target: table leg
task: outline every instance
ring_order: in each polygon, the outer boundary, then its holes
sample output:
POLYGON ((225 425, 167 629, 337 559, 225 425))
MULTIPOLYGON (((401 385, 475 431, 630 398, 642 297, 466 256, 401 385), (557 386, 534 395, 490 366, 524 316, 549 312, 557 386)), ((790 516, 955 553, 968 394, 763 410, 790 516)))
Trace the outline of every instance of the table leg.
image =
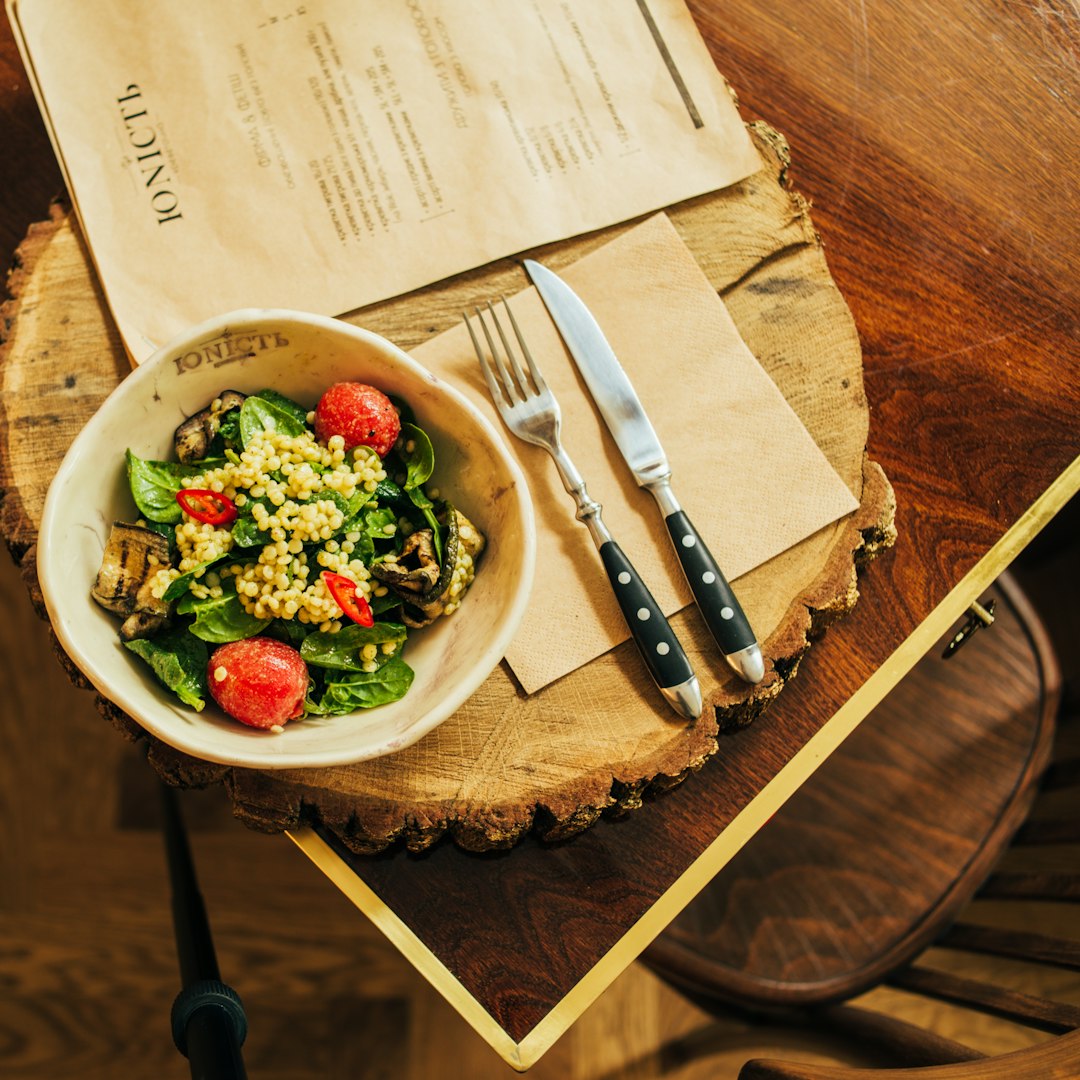
POLYGON ((245 1080, 246 1072, 240 1050, 247 1032, 247 1021, 239 995, 221 980, 205 906, 198 884, 186 831, 175 791, 161 783, 164 840, 172 892, 172 911, 182 985, 182 989, 173 1004, 171 1017, 174 1043, 188 1059, 194 1080, 245 1080))

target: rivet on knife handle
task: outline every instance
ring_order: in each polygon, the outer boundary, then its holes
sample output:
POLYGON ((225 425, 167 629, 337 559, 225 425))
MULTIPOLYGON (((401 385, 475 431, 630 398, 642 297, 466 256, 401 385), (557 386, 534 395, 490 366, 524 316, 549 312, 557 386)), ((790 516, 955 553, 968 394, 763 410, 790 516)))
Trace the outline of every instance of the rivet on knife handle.
POLYGON ((748 682, 757 683, 764 677, 764 667, 761 652, 755 635, 734 593, 708 548, 684 511, 680 509, 667 515, 665 521, 685 576, 704 619, 729 664, 748 682))
POLYGON ((684 715, 696 717, 701 712, 701 700, 693 670, 667 619, 638 573, 614 540, 609 540, 600 545, 599 552, 621 610, 635 642, 657 686, 676 709, 684 715))

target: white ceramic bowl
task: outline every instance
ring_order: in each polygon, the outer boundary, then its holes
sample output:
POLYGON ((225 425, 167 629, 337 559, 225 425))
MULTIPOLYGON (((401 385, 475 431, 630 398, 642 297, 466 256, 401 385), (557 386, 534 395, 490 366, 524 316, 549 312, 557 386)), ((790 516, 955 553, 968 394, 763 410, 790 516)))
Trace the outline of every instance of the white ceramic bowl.
POLYGON ((413 743, 450 716, 480 685, 504 655, 525 610, 533 579, 535 532, 527 484, 495 429, 463 396, 383 338, 335 319, 288 311, 251 309, 234 312, 201 324, 160 349, 121 383, 74 441, 48 491, 40 534, 38 571, 52 625, 66 652, 96 688, 154 735, 178 749, 205 760, 264 769, 340 765, 388 754, 413 743), (364 381, 408 402, 434 443, 436 465, 432 483, 487 535, 488 543, 464 602, 454 614, 410 634, 405 658, 416 674, 409 692, 397 702, 339 717, 316 717, 288 724, 281 734, 258 731, 230 719, 210 699, 200 714, 183 706, 118 639, 120 619, 99 606, 90 596, 112 521, 137 519, 123 467, 125 447, 144 458, 171 460, 174 428, 226 388, 250 393, 269 387, 313 408, 325 387, 342 380, 364 381))

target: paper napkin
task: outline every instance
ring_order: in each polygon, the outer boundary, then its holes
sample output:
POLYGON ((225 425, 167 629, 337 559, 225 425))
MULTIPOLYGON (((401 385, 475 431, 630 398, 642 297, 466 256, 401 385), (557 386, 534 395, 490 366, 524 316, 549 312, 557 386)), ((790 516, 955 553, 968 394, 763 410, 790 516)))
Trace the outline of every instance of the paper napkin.
MULTIPOLYGON (((661 212, 559 272, 589 306, 631 380, 670 460, 673 491, 732 582, 859 505, 768 375, 743 342, 727 310, 666 215, 661 212)), ((529 610, 506 658, 526 692, 531 693, 594 659, 629 636, 594 546, 546 451, 523 443, 505 428, 491 402, 467 330, 462 324, 412 351, 417 360, 467 394, 502 433, 528 479, 536 513, 538 549, 536 578, 529 610)), ((668 615, 693 602, 654 500, 635 483, 535 290, 530 287, 509 301, 539 367, 561 405, 563 445, 584 476, 591 496, 602 504, 604 521, 668 615)))

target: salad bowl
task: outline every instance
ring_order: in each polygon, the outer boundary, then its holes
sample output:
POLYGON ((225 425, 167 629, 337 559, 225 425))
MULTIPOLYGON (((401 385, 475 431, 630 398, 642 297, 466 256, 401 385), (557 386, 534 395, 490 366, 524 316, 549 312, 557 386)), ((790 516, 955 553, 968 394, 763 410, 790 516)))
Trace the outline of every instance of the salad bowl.
POLYGON ((531 591, 535 553, 535 530, 527 483, 497 431, 462 395, 384 338, 336 319, 288 310, 246 308, 204 322, 167 343, 124 379, 72 443, 47 493, 40 534, 38 572, 51 623, 65 652, 99 692, 163 742, 194 757, 218 763, 262 769, 319 767, 348 764, 392 753, 417 741, 454 713, 497 667, 523 616, 531 591), (228 389, 251 395, 270 389, 312 410, 327 387, 340 382, 364 382, 407 404, 434 449, 433 485, 487 537, 473 581, 455 612, 409 634, 405 657, 415 676, 402 699, 340 715, 309 715, 273 732, 246 726, 227 716, 209 696, 201 712, 183 705, 120 640, 118 618, 90 596, 113 523, 139 520, 125 471, 125 453, 157 462, 172 459, 174 429, 228 389))

